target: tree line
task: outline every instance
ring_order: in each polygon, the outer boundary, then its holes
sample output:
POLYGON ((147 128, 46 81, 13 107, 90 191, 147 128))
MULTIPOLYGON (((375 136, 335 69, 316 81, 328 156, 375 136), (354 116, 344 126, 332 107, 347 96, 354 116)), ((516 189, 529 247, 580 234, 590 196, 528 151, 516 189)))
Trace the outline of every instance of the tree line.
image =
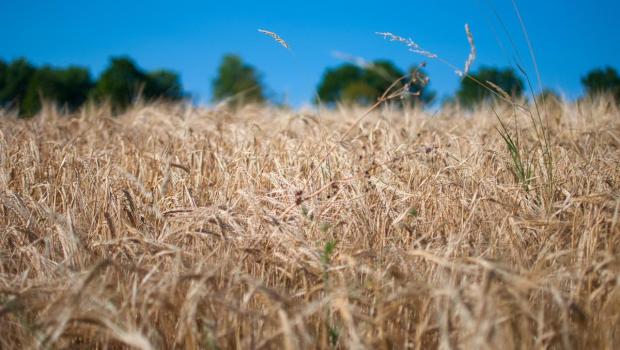
MULTIPOLYGON (((142 70, 130 57, 114 57, 95 81, 87 68, 76 66, 58 68, 50 66, 36 67, 23 58, 8 62, 0 60, 0 108, 19 110, 20 116, 33 116, 40 110, 44 101, 50 101, 69 111, 74 111, 87 102, 108 103, 116 111, 122 111, 139 98, 146 101, 180 101, 190 96, 183 89, 179 75, 172 71, 163 69, 151 71, 142 70)), ((404 71, 386 59, 360 64, 346 63, 326 69, 317 88, 314 103, 332 106, 338 103, 367 105, 373 103, 394 83, 400 88, 403 103, 413 106, 432 103, 437 95, 429 88, 428 81, 423 65, 415 65, 404 71)), ((266 89, 256 68, 246 63, 238 55, 225 55, 217 71, 217 75, 212 84, 212 101, 236 105, 267 102, 266 89)), ((494 95, 506 93, 516 98, 522 97, 525 89, 523 81, 512 68, 482 67, 462 80, 456 93, 449 101, 469 108, 489 99, 494 95)), ((606 67, 588 72, 581 80, 587 96, 609 94, 620 102, 620 77, 614 68, 606 67)))
POLYGON ((183 91, 178 73, 167 70, 144 71, 131 59, 127 57, 113 57, 106 68, 101 74, 97 80, 93 80, 91 73, 85 67, 73 66, 65 68, 58 68, 50 66, 36 67, 23 58, 17 59, 9 63, 0 60, 0 108, 17 109, 21 116, 31 116, 35 114, 41 109, 43 101, 52 101, 68 111, 74 111, 88 101, 92 101, 96 103, 109 103, 114 110, 121 111, 131 104, 139 97, 145 100, 153 100, 158 99, 176 101, 183 99, 186 95, 183 91))
MULTIPOLYGON (((338 103, 367 105, 374 103, 393 82, 404 76, 398 83, 404 90, 403 99, 406 103, 424 105, 435 101, 436 93, 428 87, 428 78, 421 65, 413 65, 405 72, 386 59, 361 64, 345 63, 335 67, 327 68, 320 81, 314 102, 330 106, 338 103)), ((506 93, 512 98, 521 98, 526 90, 523 80, 514 69, 484 66, 461 80, 460 85, 454 96, 443 102, 456 103, 464 107, 470 108, 494 97, 506 93)), ((242 62, 241 57, 234 55, 227 55, 223 59, 214 83, 214 100, 237 99, 237 103, 265 101, 264 87, 255 68, 242 62)), ((620 77, 615 69, 610 66, 589 71, 581 80, 586 96, 610 95, 620 102, 620 77)), ((543 96, 557 95, 552 91, 547 89, 542 92, 543 96)))

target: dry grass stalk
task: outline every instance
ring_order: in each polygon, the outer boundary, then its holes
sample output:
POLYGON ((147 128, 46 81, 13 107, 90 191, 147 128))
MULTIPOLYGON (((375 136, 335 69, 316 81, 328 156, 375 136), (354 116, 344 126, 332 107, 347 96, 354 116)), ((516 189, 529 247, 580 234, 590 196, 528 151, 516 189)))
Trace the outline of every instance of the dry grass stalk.
POLYGON ((465 30, 468 42, 470 47, 470 51, 467 59, 465 63, 463 71, 457 71, 457 74, 462 77, 467 76, 473 63, 476 59, 477 51, 474 41, 473 35, 470 28, 469 24, 465 23, 465 30))
POLYGON ((431 59, 434 59, 438 57, 437 55, 422 48, 416 43, 411 39, 405 38, 394 34, 390 32, 376 32, 375 34, 383 36, 385 40, 386 39, 390 41, 395 41, 400 42, 404 44, 408 47, 409 51, 419 54, 431 59))
POLYGON ((484 82, 496 92, 501 95, 502 98, 506 101, 512 101, 513 99, 511 95, 499 86, 491 81, 487 80, 484 82))
POLYGON ((361 68, 369 68, 373 66, 372 62, 362 57, 356 56, 343 52, 338 51, 334 51, 332 54, 333 57, 342 60, 346 62, 349 62, 361 68))
POLYGON ((284 47, 289 50, 289 46, 286 41, 282 39, 279 35, 274 32, 262 29, 258 29, 259 32, 271 37, 284 47))

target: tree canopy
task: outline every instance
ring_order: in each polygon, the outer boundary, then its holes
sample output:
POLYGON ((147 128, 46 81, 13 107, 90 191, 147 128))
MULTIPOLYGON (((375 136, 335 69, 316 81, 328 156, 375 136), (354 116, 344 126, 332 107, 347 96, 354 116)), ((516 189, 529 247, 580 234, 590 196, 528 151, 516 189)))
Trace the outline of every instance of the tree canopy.
MULTIPOLYGON (((367 105, 376 101, 390 86, 394 82, 406 74, 388 60, 377 60, 364 67, 346 63, 334 68, 327 69, 320 82, 317 91, 318 97, 316 101, 330 105, 339 102, 367 105)), ((434 96, 425 85, 421 78, 423 74, 417 69, 411 69, 408 78, 404 79, 399 85, 403 89, 407 83, 409 95, 402 95, 414 103, 429 103, 434 96)))
POLYGON ((28 87, 30 81, 35 72, 35 68, 22 58, 13 61, 9 64, 2 62, 0 73, 2 74, 0 86, 0 107, 11 108, 19 108, 26 94, 28 87))
POLYGON ((506 68, 502 69, 490 67, 482 67, 476 72, 470 74, 471 78, 467 77, 463 78, 456 94, 456 98, 461 105, 465 107, 471 107, 495 96, 492 91, 498 92, 489 82, 497 86, 510 95, 517 98, 522 96, 524 88, 523 82, 512 68, 506 68))
POLYGON ((253 66, 244 63, 240 57, 232 54, 229 54, 224 56, 217 72, 217 76, 213 82, 213 101, 227 101, 232 104, 237 105, 248 103, 261 103, 265 101, 264 89, 260 75, 253 66))
POLYGON ((101 75, 93 90, 92 95, 96 100, 101 101, 108 100, 114 109, 123 110, 136 100, 136 98, 141 97, 148 101, 156 99, 161 99, 173 101, 183 99, 183 94, 179 78, 176 73, 164 70, 159 70, 152 72, 145 72, 136 65, 134 61, 127 57, 113 57, 109 65, 101 75))
POLYGON ((615 69, 611 67, 603 68, 595 69, 589 72, 581 80, 586 92, 590 96, 594 96, 604 94, 609 94, 614 97, 620 103, 620 77, 615 69))
POLYGON ((80 106, 87 100, 89 91, 92 87, 93 83, 88 69, 73 66, 66 69, 57 69, 46 66, 35 71, 30 80, 23 100, 21 106, 21 111, 27 115, 34 115, 41 109, 41 100, 54 101, 71 111, 76 109, 80 106))
POLYGON ((179 100, 185 95, 180 80, 179 75, 171 71, 159 69, 148 73, 147 76, 147 83, 145 89, 145 95, 149 98, 162 98, 168 100, 179 100))
POLYGON ((109 66, 105 69, 97 83, 92 94, 94 98, 100 101, 108 99, 114 108, 125 108, 134 101, 144 87, 146 80, 146 74, 139 69, 131 59, 124 57, 111 58, 109 66))
POLYGON ((92 78, 88 68, 73 66, 59 68, 50 66, 36 67, 32 65, 25 59, 21 58, 9 63, 0 60, 0 108, 17 109, 22 116, 31 116, 35 114, 41 109, 42 101, 54 102, 59 106, 73 112, 90 99, 101 102, 109 101, 115 110, 119 111, 125 108, 139 96, 148 100, 161 99, 173 101, 179 100, 185 97, 178 74, 167 70, 159 70, 148 72, 141 70, 131 59, 124 57, 112 58, 110 64, 95 83, 92 78))

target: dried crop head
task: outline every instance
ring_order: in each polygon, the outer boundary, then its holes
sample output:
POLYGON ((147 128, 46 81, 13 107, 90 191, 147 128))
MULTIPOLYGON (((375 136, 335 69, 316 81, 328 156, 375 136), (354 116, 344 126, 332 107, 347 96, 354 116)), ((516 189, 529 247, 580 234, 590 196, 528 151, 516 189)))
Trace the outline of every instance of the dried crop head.
POLYGON ((284 47, 287 49, 289 49, 289 47, 288 43, 277 34, 274 32, 262 29, 258 29, 259 32, 271 37, 284 47))

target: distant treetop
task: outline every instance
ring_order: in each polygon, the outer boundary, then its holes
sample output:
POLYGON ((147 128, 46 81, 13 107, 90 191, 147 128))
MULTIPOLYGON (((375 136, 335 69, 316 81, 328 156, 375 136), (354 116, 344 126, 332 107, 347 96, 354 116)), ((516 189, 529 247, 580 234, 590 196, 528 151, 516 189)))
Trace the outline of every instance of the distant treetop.
POLYGON ((0 64, 0 73, 2 76, 0 79, 0 107, 7 108, 19 108, 24 98, 25 98, 29 83, 35 72, 35 68, 24 59, 20 58, 8 64, 4 63, 0 64))
POLYGON ((217 102, 226 101, 231 104, 235 105, 239 105, 247 103, 261 103, 265 101, 264 89, 260 75, 253 66, 244 63, 238 55, 228 54, 223 57, 217 72, 217 76, 213 82, 213 93, 212 100, 217 102))
POLYGON ((620 77, 615 69, 611 67, 607 67, 599 69, 595 69, 591 71, 585 76, 581 80, 586 92, 590 96, 595 96, 603 94, 608 94, 614 97, 618 103, 620 100, 620 77))
POLYGON ((143 98, 148 101, 159 99, 171 101, 176 101, 184 98, 178 74, 165 70, 159 70, 151 72, 145 72, 136 65, 134 61, 127 57, 112 57, 109 66, 104 70, 96 84, 91 96, 98 101, 109 101, 113 108, 120 110, 125 109, 139 97, 143 98))
MULTIPOLYGON (((334 68, 327 69, 320 82, 317 91, 318 97, 315 102, 330 105, 339 102, 350 104, 368 105, 376 101, 390 86, 394 82, 406 74, 388 60, 377 60, 364 67, 346 63, 334 68)), ((402 80, 399 85, 405 89, 407 85, 410 95, 403 95, 406 101, 414 104, 419 103, 423 104, 428 103, 433 99, 434 95, 420 78, 425 75, 417 68, 411 68, 407 78, 402 80)))
POLYGON ((0 59, 0 108, 18 109, 21 116, 33 116, 40 110, 43 101, 55 102, 58 106, 69 111, 74 111, 90 99, 100 102, 109 101, 115 110, 120 111, 127 107, 139 96, 149 101, 157 99, 172 101, 177 101, 185 97, 178 74, 167 70, 158 70, 151 72, 144 72, 130 59, 126 57, 111 58, 110 64, 95 83, 88 69, 76 66, 70 66, 66 68, 58 68, 49 66, 35 67, 23 58, 15 60, 9 64, 0 59))
POLYGON ((71 111, 75 110, 79 107, 87 100, 90 89, 94 86, 89 71, 85 68, 73 66, 66 69, 57 69, 47 66, 36 70, 29 81, 27 90, 20 109, 25 115, 35 115, 41 108, 41 100, 55 101, 64 107, 71 111))
POLYGON ((456 96, 457 101, 464 107, 470 108, 491 98, 497 94, 497 89, 492 85, 495 85, 511 96, 517 98, 522 96, 524 88, 523 82, 512 68, 506 68, 502 69, 490 67, 482 67, 476 72, 470 73, 470 77, 464 77, 461 81, 460 87, 457 91, 456 96))

